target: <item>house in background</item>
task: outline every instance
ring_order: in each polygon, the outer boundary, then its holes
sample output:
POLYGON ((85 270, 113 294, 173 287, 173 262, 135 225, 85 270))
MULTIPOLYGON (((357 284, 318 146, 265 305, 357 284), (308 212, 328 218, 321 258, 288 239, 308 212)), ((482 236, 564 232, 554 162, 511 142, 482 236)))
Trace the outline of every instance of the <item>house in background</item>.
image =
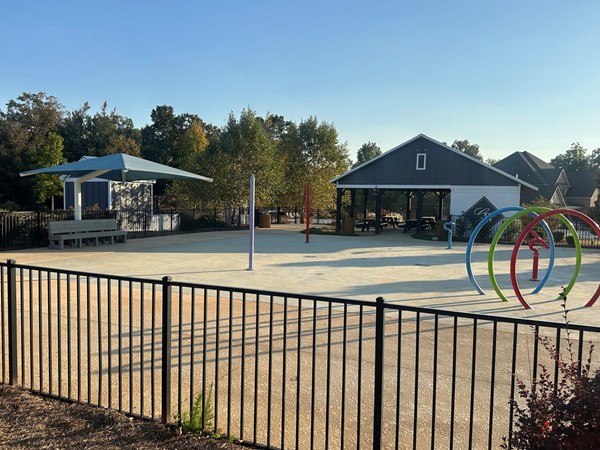
POLYGON ((564 196, 571 186, 567 176, 563 169, 558 169, 526 151, 517 151, 494 164, 494 167, 521 179, 537 187, 538 192, 524 192, 521 198, 521 203, 530 203, 540 196, 551 203, 560 207, 568 206, 564 196))
MULTIPOLYGON (((123 210, 127 209, 136 210, 151 210, 153 207, 153 189, 154 181, 119 182, 104 179, 94 178, 82 184, 82 209, 87 209, 95 206, 101 209, 108 209, 123 210)), ((64 186, 64 209, 69 209, 74 207, 74 180, 64 176, 63 180, 64 186)), ((83 160, 95 157, 85 156, 80 159, 83 160)))
POLYGON ((538 192, 523 192, 521 203, 531 203, 540 196, 545 200, 558 207, 568 207, 574 209, 591 208, 598 197, 598 190, 596 186, 597 170, 592 170, 580 172, 567 172, 546 162, 526 151, 517 151, 494 164, 494 167, 521 179, 537 187, 538 192))
POLYGON ((586 170, 588 171, 573 172, 569 171, 567 174, 571 187, 567 192, 566 198, 568 205, 574 209, 594 207, 596 201, 599 195, 599 191, 597 187, 597 182, 598 170, 586 170))

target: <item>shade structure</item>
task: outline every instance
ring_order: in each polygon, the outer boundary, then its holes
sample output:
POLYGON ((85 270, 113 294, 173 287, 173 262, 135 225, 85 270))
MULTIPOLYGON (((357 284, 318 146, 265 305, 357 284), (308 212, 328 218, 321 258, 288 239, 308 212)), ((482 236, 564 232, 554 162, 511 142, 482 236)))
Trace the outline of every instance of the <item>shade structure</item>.
POLYGON ((147 180, 166 179, 188 179, 212 182, 211 178, 206 177, 154 162, 135 157, 127 154, 118 153, 101 157, 85 159, 75 162, 21 172, 20 176, 27 176, 39 174, 53 174, 64 175, 74 179, 75 197, 75 220, 81 220, 81 183, 94 178, 98 178, 121 182, 147 180))

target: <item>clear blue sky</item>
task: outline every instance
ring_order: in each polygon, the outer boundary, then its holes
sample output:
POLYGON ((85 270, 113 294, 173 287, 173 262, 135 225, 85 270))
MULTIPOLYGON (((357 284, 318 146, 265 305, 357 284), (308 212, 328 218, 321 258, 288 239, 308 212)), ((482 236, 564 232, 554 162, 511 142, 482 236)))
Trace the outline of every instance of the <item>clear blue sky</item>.
POLYGON ((43 91, 58 98, 68 110, 76 108, 88 101, 95 112, 105 101, 140 127, 150 122, 150 111, 157 105, 172 105, 177 113, 191 112, 220 127, 232 110, 237 116, 248 105, 259 114, 275 113, 297 122, 313 115, 336 126, 342 141, 347 141, 352 157, 363 142, 374 141, 385 151, 420 133, 448 143, 460 138, 479 144, 484 158, 501 158, 517 150, 527 150, 548 161, 577 141, 590 151, 600 146, 600 2, 596 0, 570 1, 538 0, 470 1, 262 1, 258 0, 188 1, 19 1, 1 0, 0 109, 23 92, 43 91))

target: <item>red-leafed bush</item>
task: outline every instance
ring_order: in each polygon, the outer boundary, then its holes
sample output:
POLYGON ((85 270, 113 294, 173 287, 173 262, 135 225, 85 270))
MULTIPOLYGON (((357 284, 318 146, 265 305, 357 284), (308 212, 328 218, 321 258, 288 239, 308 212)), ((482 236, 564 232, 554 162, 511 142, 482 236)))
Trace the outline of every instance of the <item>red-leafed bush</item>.
POLYGON ((566 307, 566 296, 561 292, 565 323, 567 328, 567 349, 568 357, 564 359, 547 337, 535 336, 552 356, 557 364, 559 373, 559 381, 555 385, 553 374, 546 366, 540 364, 540 375, 529 387, 519 380, 517 384, 520 400, 513 400, 515 430, 509 438, 505 437, 501 448, 537 450, 539 449, 566 450, 600 449, 600 370, 590 371, 594 347, 591 343, 586 361, 579 361, 574 357, 572 340, 569 331, 568 311, 566 307))

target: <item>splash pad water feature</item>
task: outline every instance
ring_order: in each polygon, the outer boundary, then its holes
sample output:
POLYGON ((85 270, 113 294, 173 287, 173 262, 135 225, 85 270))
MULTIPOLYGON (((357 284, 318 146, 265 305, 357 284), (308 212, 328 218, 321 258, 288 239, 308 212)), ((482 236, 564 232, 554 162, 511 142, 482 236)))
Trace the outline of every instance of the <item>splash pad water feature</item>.
MULTIPOLYGON (((495 234, 488 252, 488 272, 491 283, 496 293, 502 301, 509 301, 497 284, 494 269, 494 255, 497 244, 503 234, 514 221, 525 215, 530 215, 532 220, 519 235, 513 248, 510 261, 510 273, 511 283, 515 294, 525 309, 532 309, 531 305, 525 300, 518 284, 516 273, 516 265, 518 258, 518 253, 521 245, 525 239, 540 222, 548 239, 547 245, 550 251, 548 267, 544 276, 538 285, 530 294, 538 294, 550 278, 554 266, 555 252, 555 245, 553 235, 545 219, 555 216, 562 222, 571 234, 576 254, 576 261, 574 271, 569 283, 564 290, 564 295, 568 294, 574 286, 578 278, 581 266, 581 244, 576 231, 572 224, 565 216, 574 216, 582 220, 589 225, 600 239, 600 228, 590 217, 578 211, 566 208, 553 210, 542 207, 521 208, 517 206, 499 209, 486 216, 475 228, 469 240, 466 251, 466 266, 468 275, 471 282, 480 294, 485 294, 475 279, 471 266, 471 259, 472 247, 479 232, 485 224, 495 217, 505 212, 512 211, 517 211, 505 221, 495 234)), ((595 292, 584 306, 588 307, 592 306, 600 295, 600 283, 595 292)), ((534 238, 537 243, 545 242, 535 233, 534 238)))

